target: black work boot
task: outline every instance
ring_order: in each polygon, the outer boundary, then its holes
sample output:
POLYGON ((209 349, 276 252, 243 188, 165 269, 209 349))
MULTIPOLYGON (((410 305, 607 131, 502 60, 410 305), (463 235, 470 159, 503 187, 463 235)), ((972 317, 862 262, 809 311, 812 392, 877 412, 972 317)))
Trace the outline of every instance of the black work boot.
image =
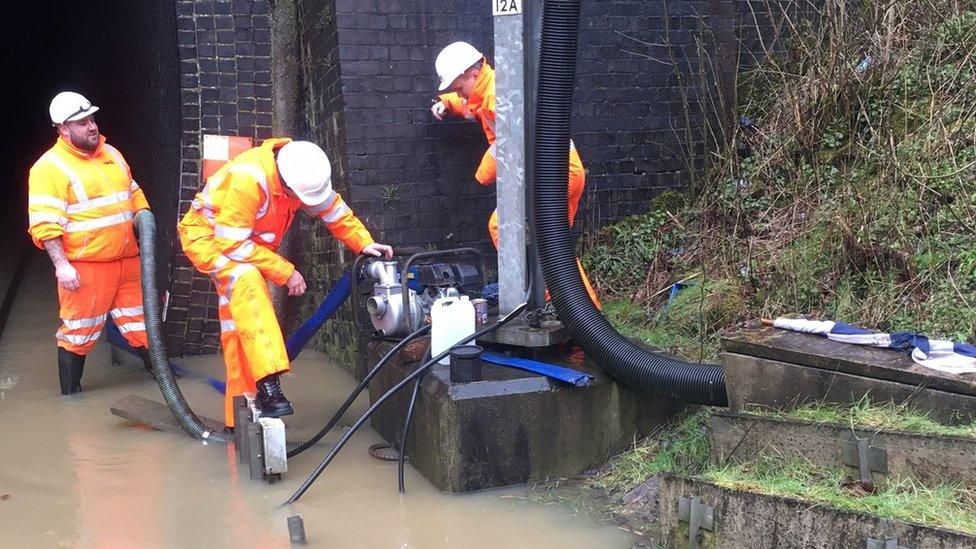
POLYGON ((85 359, 85 355, 80 355, 59 347, 58 352, 59 381, 62 395, 68 395, 73 393, 82 391, 80 380, 83 374, 85 359))
POLYGON ((155 373, 151 361, 148 348, 136 347, 135 350, 140 358, 142 359, 145 368, 155 379, 155 373))
POLYGON ((257 389, 257 396, 256 400, 262 416, 266 417, 275 418, 293 414, 293 409, 291 404, 283 394, 280 385, 279 374, 273 374, 263 378, 256 383, 257 389))

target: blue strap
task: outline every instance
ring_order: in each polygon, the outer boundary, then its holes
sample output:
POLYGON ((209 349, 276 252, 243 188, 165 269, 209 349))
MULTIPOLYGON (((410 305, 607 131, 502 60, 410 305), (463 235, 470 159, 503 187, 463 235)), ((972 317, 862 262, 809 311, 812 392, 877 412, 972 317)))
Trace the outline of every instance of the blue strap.
POLYGON ((568 368, 528 359, 512 357, 484 351, 482 355, 482 360, 492 363, 524 370, 539 374, 580 387, 587 386, 594 377, 589 374, 568 368))
POLYGON ((347 272, 336 284, 314 314, 288 338, 285 344, 289 360, 294 360, 323 324, 334 314, 350 295, 351 289, 351 282, 350 273, 347 272))
MULTIPOLYGON (((194 377, 203 379, 210 386, 222 394, 226 394, 226 386, 225 382, 210 377, 184 367, 170 361, 170 365, 175 375, 182 377, 194 377)), ((113 345, 135 356, 139 355, 131 346, 118 329, 114 322, 106 322, 107 340, 113 345)))
MULTIPOLYGON (((304 323, 285 343, 289 360, 294 360, 326 320, 330 318, 349 296, 351 291, 350 275, 348 271, 338 282, 317 310, 315 314, 304 323)), ((204 379, 208 384, 222 394, 226 394, 226 386, 224 382, 194 371, 177 364, 170 362, 171 367, 176 375, 183 377, 196 377, 204 379)), ((134 355, 139 356, 119 331, 113 322, 108 322, 107 335, 110 343, 134 355)))

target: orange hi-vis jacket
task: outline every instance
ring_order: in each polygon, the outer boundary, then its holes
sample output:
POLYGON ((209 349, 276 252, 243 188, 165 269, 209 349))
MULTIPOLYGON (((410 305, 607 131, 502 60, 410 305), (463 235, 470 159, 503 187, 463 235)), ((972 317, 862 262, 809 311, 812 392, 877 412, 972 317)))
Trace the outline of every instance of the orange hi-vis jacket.
MULTIPOLYGON (((288 137, 265 140, 261 146, 245 151, 223 166, 208 179, 203 189, 198 193, 180 224, 180 228, 189 242, 212 236, 225 259, 254 265, 266 279, 280 285, 285 283, 294 270, 294 265, 275 252, 299 209, 312 216, 322 219, 331 233, 357 254, 366 246, 374 242, 369 232, 335 191, 319 206, 311 207, 303 205, 299 199, 286 194, 275 165, 275 151, 291 141, 288 137)), ((218 269, 223 265, 214 265, 218 269)))
MULTIPOLYGON (((482 125, 489 147, 483 156, 475 175, 476 180, 483 185, 493 184, 497 176, 495 120, 496 95, 495 90, 495 72, 485 59, 470 96, 466 101, 455 93, 444 94, 439 97, 448 112, 460 117, 476 120, 482 125)), ((585 183, 585 173, 582 161, 571 139, 570 144, 569 171, 569 219, 571 225, 574 220, 585 183)))
POLYGON ((91 153, 80 149, 61 138, 32 166, 29 176, 29 195, 28 199, 29 233, 37 246, 43 249, 43 241, 61 238, 67 260, 103 262, 138 256, 139 251, 132 220, 138 210, 150 208, 144 194, 132 177, 130 168, 119 151, 105 142, 105 137, 100 135, 98 147, 91 153))
MULTIPOLYGON (((495 114, 496 97, 495 88, 495 72, 485 59, 479 75, 476 80, 471 94, 466 101, 455 93, 442 94, 439 98, 448 112, 464 118, 477 120, 481 125, 490 146, 483 156, 475 175, 476 180, 483 185, 493 184, 497 177, 495 114)), ((569 226, 573 224, 585 186, 585 170, 580 156, 572 140, 570 140, 568 169, 567 208, 569 226)), ((496 209, 489 218, 488 231, 496 250, 498 247, 498 215, 496 209)), ((578 260, 576 261, 584 284, 595 305, 601 307, 597 294, 578 260)))

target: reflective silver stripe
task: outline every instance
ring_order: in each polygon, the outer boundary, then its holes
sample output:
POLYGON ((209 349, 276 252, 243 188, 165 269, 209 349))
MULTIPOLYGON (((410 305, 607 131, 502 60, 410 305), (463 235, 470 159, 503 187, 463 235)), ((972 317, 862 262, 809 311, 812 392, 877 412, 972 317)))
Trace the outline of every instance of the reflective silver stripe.
POLYGON ((75 319, 62 319, 63 324, 67 329, 74 330, 82 328, 88 328, 101 326, 106 321, 106 315, 103 314, 95 317, 75 319))
POLYGON ((571 138, 570 143, 570 150, 575 150, 576 148, 574 141, 571 138))
POLYGON ((487 152, 494 158, 497 158, 496 151, 496 145, 494 142, 489 148, 487 152))
POLYGON ((221 254, 214 262, 214 267, 219 270, 228 264, 231 260, 227 257, 221 254))
POLYGON ((229 299, 222 295, 218 295, 218 302, 219 306, 229 306, 229 299))
POLYGON ((248 240, 226 255, 231 259, 238 261, 243 261, 252 255, 255 245, 253 241, 248 240))
POLYGON ((268 243, 273 243, 276 238, 276 234, 272 232, 264 232, 266 233, 261 233, 257 235, 260 239, 268 243))
POLYGON ((333 209, 327 214, 320 216, 325 223, 332 223, 337 221, 351 210, 342 200, 338 200, 335 204, 333 209))
POLYGON ((113 318, 118 318, 122 316, 136 316, 143 315, 144 311, 143 306, 138 306, 136 307, 120 308, 112 309, 110 312, 113 318))
POLYGON ((68 207, 67 202, 57 197, 46 195, 34 195, 29 197, 28 205, 31 206, 43 205, 58 208, 63 211, 67 210, 68 207))
POLYGON ((313 206, 303 206, 302 209, 306 213, 311 216, 316 217, 329 208, 337 193, 332 189, 326 199, 320 204, 313 206))
POLYGON ((142 322, 133 322, 131 323, 126 323, 118 326, 119 331, 124 334, 135 331, 145 331, 145 324, 142 322))
POLYGON ((265 194, 265 198, 257 213, 256 217, 261 218, 266 214, 270 201, 270 194, 265 173, 258 167, 252 164, 241 164, 233 166, 228 169, 228 174, 235 173, 244 173, 251 176, 261 187, 265 194))
POLYGON ((100 337, 101 329, 93 334, 89 335, 74 335, 58 333, 56 334, 56 338, 75 345, 84 345, 97 340, 100 337))
POLYGON ((121 213, 84 221, 75 221, 67 223, 65 229, 67 233, 86 231, 107 227, 123 223, 133 218, 133 212, 123 212, 121 213))
POLYGON ((231 240, 240 241, 246 240, 252 233, 252 228, 246 227, 232 227, 219 224, 215 224, 215 236, 231 240))
POLYGON ((70 180, 75 196, 78 201, 83 201, 88 199, 85 189, 80 179, 74 171, 72 170, 59 158, 53 153, 49 152, 42 156, 53 164, 70 180))
POLYGON ((32 226, 42 223, 49 222, 57 223, 63 226, 67 224, 68 220, 66 217, 52 213, 40 213, 29 213, 29 224, 32 226))
POLYGON ((221 328, 221 332, 229 332, 236 331, 236 326, 234 320, 222 320, 220 323, 221 328))
POLYGON ((83 201, 67 206, 66 210, 69 214, 76 213, 109 205, 129 200, 131 197, 131 192, 127 190, 121 192, 92 199, 83 201))
POLYGON ((130 191, 133 192, 140 189, 140 188, 136 181, 132 180, 130 183, 130 191))

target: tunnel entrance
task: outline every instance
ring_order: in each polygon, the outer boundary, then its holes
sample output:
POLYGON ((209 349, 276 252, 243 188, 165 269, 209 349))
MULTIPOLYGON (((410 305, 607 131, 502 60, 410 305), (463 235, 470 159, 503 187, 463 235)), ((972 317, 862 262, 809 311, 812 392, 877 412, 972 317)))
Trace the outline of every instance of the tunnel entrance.
MULTIPOLYGON (((53 95, 66 89, 80 92, 101 108, 96 117, 101 133, 122 152, 132 168, 135 179, 143 188, 156 215, 162 243, 171 241, 175 228, 179 189, 181 109, 175 2, 100 1, 71 6, 52 0, 39 0, 19 5, 16 15, 0 22, 4 69, 7 75, 5 121, 8 141, 0 150, 0 164, 4 183, 2 193, 3 214, 0 218, 4 249, 17 250, 28 244, 26 207, 28 169, 57 139, 48 117, 48 106, 53 95)), ((160 257, 160 282, 164 280, 169 257, 160 257)))

